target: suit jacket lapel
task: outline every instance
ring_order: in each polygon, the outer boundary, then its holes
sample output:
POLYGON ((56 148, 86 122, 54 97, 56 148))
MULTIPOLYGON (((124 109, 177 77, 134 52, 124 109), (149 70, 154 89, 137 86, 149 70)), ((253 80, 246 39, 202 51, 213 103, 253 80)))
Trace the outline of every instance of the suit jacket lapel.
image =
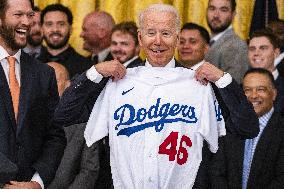
POLYGON ((22 52, 21 59, 21 81, 20 96, 18 122, 18 127, 17 134, 22 129, 25 116, 27 112, 28 106, 30 104, 29 102, 31 98, 32 93, 31 88, 32 90, 33 80, 32 80, 35 76, 33 72, 32 73, 32 68, 30 64, 29 65, 29 61, 33 61, 30 59, 28 59, 28 56, 22 52))
POLYGON ((8 83, 3 69, 1 65, 0 66, 0 95, 2 100, 0 100, 1 101, 0 103, 3 103, 3 108, 4 106, 7 112, 8 112, 9 118, 11 122, 13 130, 16 131, 16 122, 13 107, 12 100, 8 83))

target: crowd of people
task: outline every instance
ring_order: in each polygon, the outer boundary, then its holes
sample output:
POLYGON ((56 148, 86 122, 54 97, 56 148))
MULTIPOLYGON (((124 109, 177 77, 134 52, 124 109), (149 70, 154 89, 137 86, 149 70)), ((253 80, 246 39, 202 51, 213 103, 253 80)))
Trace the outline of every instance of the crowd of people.
POLYGON ((284 188, 284 20, 279 19, 269 23, 266 28, 253 32, 247 41, 242 40, 234 31, 232 24, 236 11, 236 0, 209 0, 206 17, 210 33, 203 27, 195 23, 186 23, 182 25, 178 11, 172 5, 162 4, 152 4, 139 13, 138 23, 131 21, 116 23, 111 15, 104 11, 97 10, 88 14, 84 19, 80 36, 84 40, 83 49, 91 53, 87 58, 81 55, 68 43, 72 31, 73 15, 69 8, 61 4, 51 4, 41 10, 33 5, 33 0, 0 0, 0 182, 0 188, 9 189, 112 189, 167 188, 186 189, 190 188, 237 189, 284 188), (145 61, 140 56, 140 49, 145 53, 145 61))

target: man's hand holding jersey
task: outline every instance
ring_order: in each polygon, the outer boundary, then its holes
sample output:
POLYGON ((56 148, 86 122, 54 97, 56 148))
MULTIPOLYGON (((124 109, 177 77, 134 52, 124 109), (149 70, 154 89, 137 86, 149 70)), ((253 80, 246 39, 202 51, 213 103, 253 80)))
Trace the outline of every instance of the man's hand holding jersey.
POLYGON ((104 77, 112 77, 113 80, 116 81, 123 78, 124 77, 126 73, 126 69, 124 65, 122 64, 117 60, 110 60, 112 61, 107 61, 99 63, 95 65, 94 65, 98 73, 99 73, 104 77))

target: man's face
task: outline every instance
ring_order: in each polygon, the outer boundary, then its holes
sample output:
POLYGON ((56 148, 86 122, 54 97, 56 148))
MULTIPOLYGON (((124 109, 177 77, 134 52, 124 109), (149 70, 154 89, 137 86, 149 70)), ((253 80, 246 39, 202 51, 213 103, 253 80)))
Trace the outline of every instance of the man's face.
POLYGON ((233 18, 234 18, 235 12, 232 11, 232 6, 231 8, 230 0, 209 0, 207 11, 207 21, 208 25, 213 33, 216 34, 221 32, 228 28, 232 22, 233 18))
POLYGON ((27 35, 28 44, 29 44, 34 47, 41 45, 43 38, 43 34, 40 21, 40 12, 35 12, 35 14, 32 20, 31 25, 30 31, 28 37, 27 35))
POLYGON ((271 72, 275 71, 274 60, 279 54, 279 49, 277 48, 275 49, 269 40, 265 37, 255 37, 250 40, 248 50, 248 54, 249 60, 251 67, 256 68, 263 68, 268 70, 271 72))
POLYGON ((124 33, 120 31, 116 31, 112 34, 111 39, 111 44, 110 49, 111 47, 111 53, 114 59, 116 59, 120 62, 123 63, 138 55, 139 51, 139 47, 137 46, 136 45, 132 35, 128 34, 129 33, 124 33))
POLYGON ((66 46, 68 42, 71 32, 71 27, 69 23, 68 22, 67 15, 60 11, 53 11, 51 12, 47 12, 44 17, 43 21, 43 25, 42 27, 44 35, 44 38, 48 46, 52 49, 60 49, 66 46))
POLYGON ((99 46, 100 38, 99 39, 99 34, 100 30, 98 25, 95 22, 96 17, 87 16, 84 20, 83 22, 82 29, 80 36, 83 40, 84 41, 83 45, 83 49, 88 51, 91 52, 92 52, 93 47, 99 46))
POLYGON ((180 60, 186 65, 190 66, 190 67, 198 63, 204 59, 205 55, 205 54, 208 50, 208 45, 202 37, 199 31, 195 29, 183 29, 180 34, 180 38, 178 46, 178 51, 180 60))
POLYGON ((34 13, 33 12, 31 8, 31 5, 29 0, 8 0, 8 3, 6 11, 3 17, 0 18, 0 44, 5 48, 13 50, 11 51, 16 51, 21 48, 25 47, 27 42, 27 36, 30 28, 30 24, 34 13))
POLYGON ((272 85, 269 79, 266 75, 258 73, 251 73, 247 75, 246 76, 243 81, 243 89, 247 98, 252 104, 256 113, 259 117, 263 115, 269 111, 272 107, 276 97, 277 93, 276 89, 272 87, 272 85))
POLYGON ((150 12, 145 15, 141 28, 138 33, 138 37, 140 46, 144 49, 147 59, 152 66, 157 67, 163 67, 167 65, 170 61, 173 58, 178 39, 178 33, 176 30, 174 15, 172 13, 164 12, 150 12))

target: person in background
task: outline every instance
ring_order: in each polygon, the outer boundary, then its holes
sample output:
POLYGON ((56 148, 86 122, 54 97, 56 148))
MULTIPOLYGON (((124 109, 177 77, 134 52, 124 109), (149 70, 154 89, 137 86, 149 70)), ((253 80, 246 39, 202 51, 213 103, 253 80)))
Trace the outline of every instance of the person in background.
POLYGON ((32 20, 31 27, 29 33, 27 37, 27 46, 23 49, 24 51, 25 52, 31 56, 37 58, 39 55, 41 51, 42 46, 43 36, 42 28, 40 20, 40 10, 38 7, 34 7, 33 9, 34 13, 33 22, 32 20))
POLYGON ((95 11, 90 13, 85 17, 83 21, 82 30, 80 36, 83 40, 84 41, 83 45, 83 49, 91 53, 91 56, 88 58, 94 63, 92 64, 96 64, 100 62, 112 60, 113 59, 110 52, 111 36, 111 31, 113 27, 115 24, 115 22, 112 16, 108 13, 104 11, 95 11))
POLYGON ((232 27, 232 22, 236 13, 236 0, 208 0, 207 17, 207 22, 209 27, 211 31, 210 48, 206 55, 205 60, 211 63, 217 67, 231 74, 234 79, 240 84, 244 74, 247 70, 249 65, 247 55, 247 47, 246 43, 237 36, 232 27))
POLYGON ((47 64, 53 68, 55 72, 57 83, 59 96, 61 97, 65 89, 70 85, 70 81, 69 74, 66 68, 62 65, 56 62, 48 62, 47 64))
POLYGON ((283 78, 284 76, 284 20, 278 19, 279 20, 272 21, 268 23, 267 28, 271 29, 274 34, 278 39, 280 44, 280 51, 281 51, 278 57, 274 59, 274 64, 277 68, 279 72, 279 73, 283 78))
POLYGON ((47 6, 42 10, 41 15, 41 22, 44 36, 44 40, 46 43, 47 47, 43 48, 38 58, 41 62, 45 63, 50 62, 57 62, 63 65, 68 71, 71 79, 74 75, 82 73, 92 66, 92 62, 75 51, 68 42, 71 34, 72 30, 73 17, 71 12, 68 8, 61 4, 52 4, 47 6))
POLYGON ((276 57, 277 58, 278 57, 280 53, 280 49, 279 44, 276 37, 270 30, 266 29, 261 29, 263 30, 258 30, 254 32, 250 38, 248 48, 248 54, 250 65, 253 68, 263 68, 271 72, 273 76, 275 81, 275 85, 278 92, 278 94, 275 101, 273 102, 275 103, 274 107, 275 111, 279 112, 283 112, 280 114, 284 114, 284 79, 279 73, 279 72, 274 63, 276 57))

